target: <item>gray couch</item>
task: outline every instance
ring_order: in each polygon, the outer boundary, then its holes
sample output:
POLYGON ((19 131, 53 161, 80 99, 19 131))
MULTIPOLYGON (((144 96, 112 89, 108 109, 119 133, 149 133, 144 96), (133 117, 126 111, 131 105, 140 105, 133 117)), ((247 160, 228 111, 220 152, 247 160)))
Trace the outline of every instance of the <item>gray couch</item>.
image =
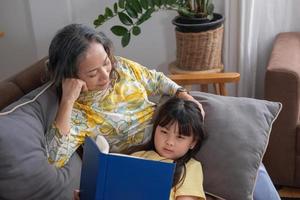
MULTIPOLYGON (((279 112, 281 107, 279 103, 246 98, 228 97, 198 92, 190 93, 202 103, 206 112, 205 127, 208 134, 208 138, 197 155, 197 159, 202 162, 204 177, 204 188, 206 192, 226 199, 237 200, 252 200, 253 192, 259 167, 266 149, 272 124, 279 112)), ((0 115, 0 199, 72 199, 72 190, 79 188, 81 161, 76 153, 71 160, 64 168, 58 169, 48 164, 46 154, 44 133, 53 121, 57 109, 58 101, 55 93, 51 87, 33 101, 6 115, 0 115)), ((6 94, 0 98, 0 109, 6 107, 2 112, 8 111, 15 106, 23 103, 36 97, 47 85, 40 87, 45 79, 45 58, 13 77, 0 83, 0 94, 6 94)))

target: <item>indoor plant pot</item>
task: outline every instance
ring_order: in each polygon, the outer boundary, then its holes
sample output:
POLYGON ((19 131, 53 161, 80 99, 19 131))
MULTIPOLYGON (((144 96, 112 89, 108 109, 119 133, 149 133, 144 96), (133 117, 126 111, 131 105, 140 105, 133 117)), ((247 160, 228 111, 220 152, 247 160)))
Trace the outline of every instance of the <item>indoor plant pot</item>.
POLYGON ((140 25, 149 19, 154 12, 161 10, 175 10, 180 15, 174 18, 173 23, 176 27, 177 51, 177 58, 176 63, 179 68, 190 70, 204 70, 216 68, 223 68, 221 61, 221 55, 223 32, 223 16, 217 13, 213 13, 214 7, 211 0, 119 0, 118 2, 114 3, 113 8, 106 7, 104 14, 101 14, 95 19, 94 24, 96 28, 117 15, 122 25, 114 25, 111 30, 114 34, 121 37, 122 46, 124 47, 128 45, 132 35, 136 36, 141 33, 140 25), (191 63, 181 62, 181 58, 187 61, 192 61, 191 63), (183 49, 179 49, 182 45, 183 49), (215 60, 219 62, 211 62, 215 60))
POLYGON ((176 26, 175 30, 176 34, 176 45, 177 49, 176 54, 176 66, 181 69, 191 71, 222 71, 223 69, 222 59, 223 27, 223 23, 224 19, 222 15, 215 13, 213 15, 213 19, 190 17, 178 16, 173 19, 172 23, 176 26))

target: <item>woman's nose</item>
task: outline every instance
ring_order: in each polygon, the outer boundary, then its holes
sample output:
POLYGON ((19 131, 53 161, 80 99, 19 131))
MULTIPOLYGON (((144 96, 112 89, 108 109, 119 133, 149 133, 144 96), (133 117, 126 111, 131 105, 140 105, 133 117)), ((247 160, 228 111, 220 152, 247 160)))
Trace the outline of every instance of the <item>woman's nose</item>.
POLYGON ((100 75, 99 77, 100 81, 103 80, 108 80, 109 78, 109 72, 108 71, 104 69, 100 69, 99 71, 100 75))

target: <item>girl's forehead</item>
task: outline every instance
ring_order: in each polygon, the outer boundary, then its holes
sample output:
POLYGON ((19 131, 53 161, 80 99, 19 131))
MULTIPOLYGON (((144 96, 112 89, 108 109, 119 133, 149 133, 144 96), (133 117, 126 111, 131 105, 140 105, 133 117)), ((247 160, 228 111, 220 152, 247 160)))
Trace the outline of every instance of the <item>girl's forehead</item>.
POLYGON ((169 122, 168 121, 168 125, 167 123, 164 127, 169 129, 173 127, 178 129, 178 121, 174 120, 173 120, 169 122))

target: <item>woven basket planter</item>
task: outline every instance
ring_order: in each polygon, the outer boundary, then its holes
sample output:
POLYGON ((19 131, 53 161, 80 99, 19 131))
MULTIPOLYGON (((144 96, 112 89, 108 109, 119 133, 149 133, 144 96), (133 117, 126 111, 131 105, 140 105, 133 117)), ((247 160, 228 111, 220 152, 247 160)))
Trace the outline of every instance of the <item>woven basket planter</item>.
POLYGON ((202 32, 195 33, 185 33, 176 31, 177 58, 176 63, 177 67, 184 70, 199 71, 206 70, 219 69, 223 70, 222 58, 221 60, 222 53, 223 31, 224 30, 223 25, 216 29, 202 32))

